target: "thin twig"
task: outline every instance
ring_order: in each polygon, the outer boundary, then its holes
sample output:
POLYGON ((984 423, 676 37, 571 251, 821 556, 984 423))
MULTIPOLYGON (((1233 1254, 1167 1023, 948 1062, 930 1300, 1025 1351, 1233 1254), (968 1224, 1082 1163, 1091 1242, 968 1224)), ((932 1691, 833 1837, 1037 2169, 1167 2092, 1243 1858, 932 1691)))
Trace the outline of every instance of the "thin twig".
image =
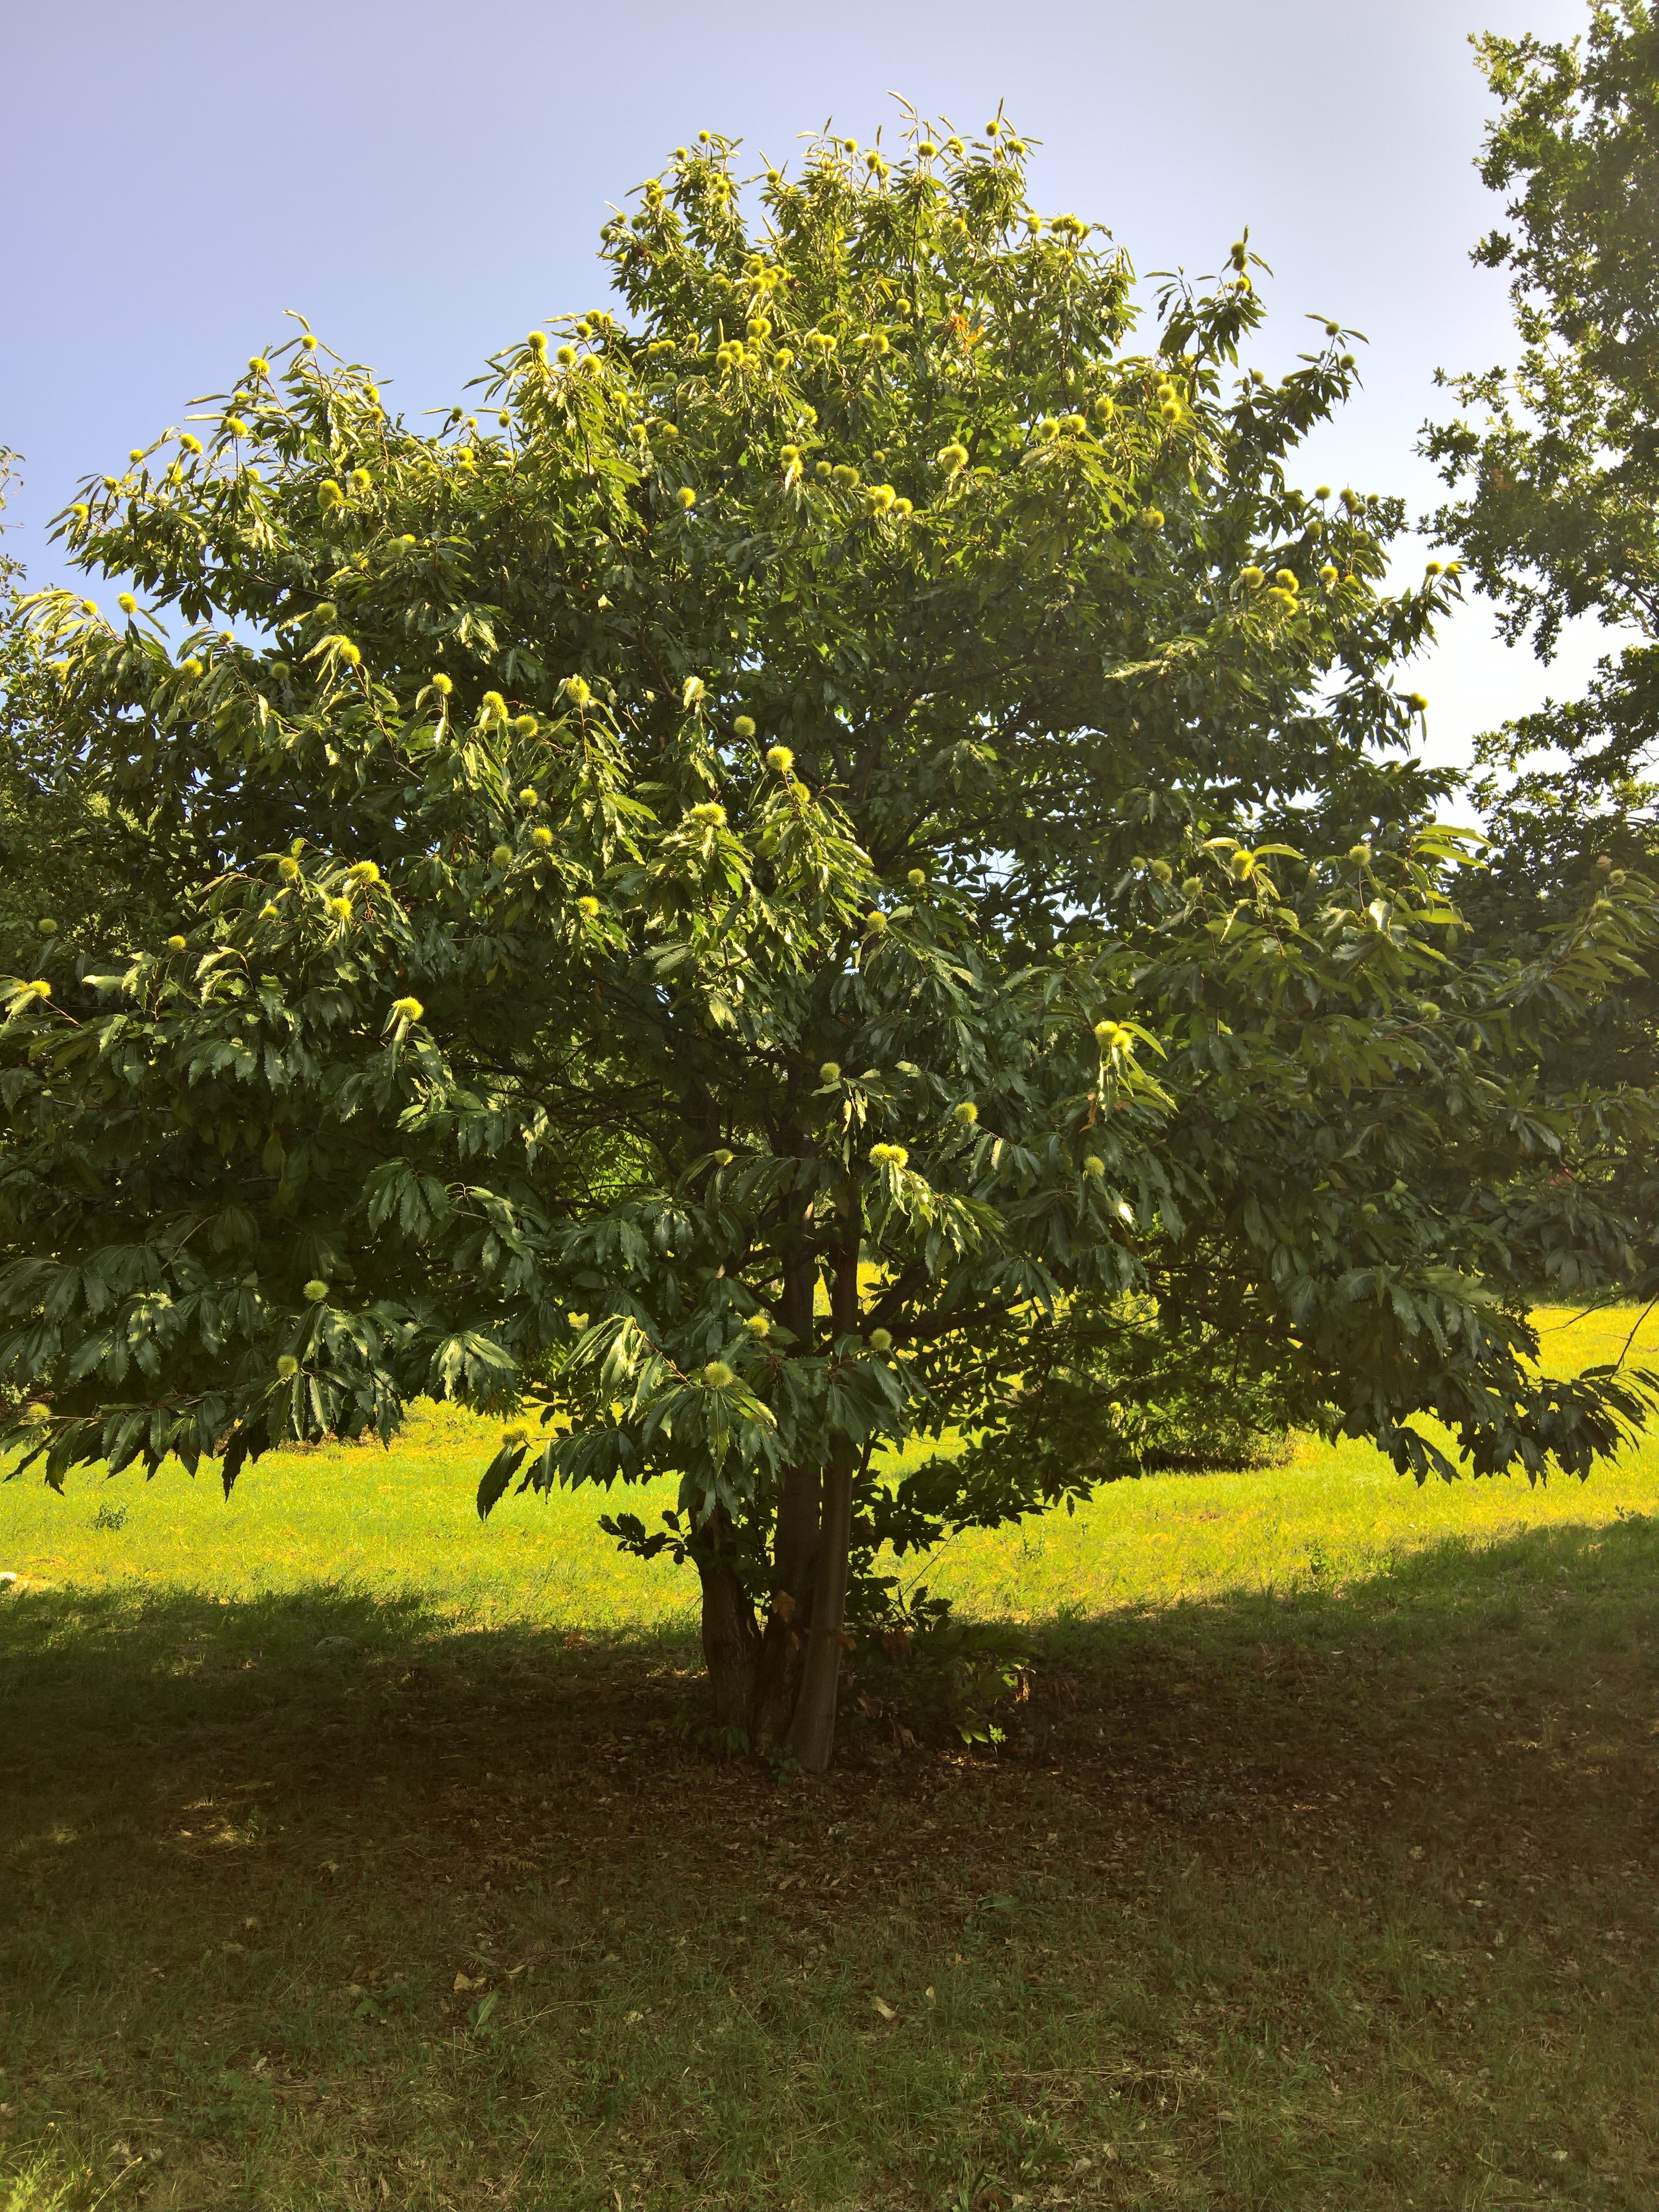
POLYGON ((1614 1364, 1615 1374, 1623 1364, 1635 1338, 1644 1321, 1659 1304, 1659 1297, 1655 1297, 1642 1311, 1626 1340, 1619 1358, 1614 1364))

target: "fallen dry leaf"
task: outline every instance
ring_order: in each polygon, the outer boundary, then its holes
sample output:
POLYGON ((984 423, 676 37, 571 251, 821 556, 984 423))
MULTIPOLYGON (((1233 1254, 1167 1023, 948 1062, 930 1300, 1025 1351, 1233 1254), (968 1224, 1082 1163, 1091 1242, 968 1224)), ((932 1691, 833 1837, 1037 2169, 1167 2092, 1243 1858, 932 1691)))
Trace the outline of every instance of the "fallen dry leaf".
POLYGON ((885 2021, 893 2021, 897 2016, 896 2012, 878 1996, 872 1996, 871 2002, 872 2007, 885 2021))

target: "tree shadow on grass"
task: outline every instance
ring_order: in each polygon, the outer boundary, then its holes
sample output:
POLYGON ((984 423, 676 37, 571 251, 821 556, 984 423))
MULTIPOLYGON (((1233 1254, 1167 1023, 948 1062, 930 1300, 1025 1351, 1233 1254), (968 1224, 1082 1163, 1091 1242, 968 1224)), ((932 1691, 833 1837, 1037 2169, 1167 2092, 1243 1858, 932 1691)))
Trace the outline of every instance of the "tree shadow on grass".
MULTIPOLYGON (((0 1695, 7 1717, 0 1973, 16 1991, 0 2098, 25 2142, 81 2140, 100 2187, 131 2115, 143 2121, 150 2203, 692 2203, 935 2204, 990 2172, 1026 2188, 1034 2110, 1069 2159, 1113 2126, 1122 2094, 1192 2166, 1194 2205, 1285 2207, 1346 2202, 1462 2203, 1419 2179, 1409 2128, 1381 2120, 1336 2154, 1329 2068, 1374 2064, 1378 2021, 1401 2027, 1402 2061, 1376 2094, 1404 2112, 1420 2078, 1479 2057, 1469 2039, 1484 2016, 1512 2037, 1562 2014, 1581 2067, 1649 2064, 1653 1929, 1631 1920, 1602 1980, 1589 1949, 1621 1925, 1654 1859, 1659 1522, 1638 1518, 1425 1551, 1364 1582, 1036 1626, 996 1756, 952 1741, 902 1659, 866 1649, 851 1660, 842 1765, 816 1781, 704 1753, 697 1655, 684 1639, 456 1627, 415 1597, 323 1587, 225 1605, 197 1592, 29 1591, 0 1603, 0 1695), (1217 2112, 1243 2105, 1270 2039, 1322 2050, 1296 2154, 1288 2076, 1273 2075, 1256 2164, 1218 2162, 1217 2112), (935 1984, 945 2003, 923 2075, 894 2075, 905 2020, 928 2017, 935 1984), (1508 1949, 1485 1948, 1475 1872, 1516 1903, 1508 1949), (1443 1962, 1463 1955, 1494 1976, 1534 1958, 1503 2002, 1443 1962), (517 2128, 557 2081, 563 2148, 517 2128), (464 2152, 436 2143, 430 2114, 445 2098, 465 2118, 464 2152), (962 2087, 995 2051, 999 2087, 962 2087), (1197 2048, 1219 2069, 1200 2095, 1197 2048)), ((1446 2174, 1484 2172, 1461 2120, 1446 2137, 1446 2174)))
MULTIPOLYGON (((1318 1585, 1030 1626, 1034 1662, 997 1711, 1006 1740, 999 1754, 961 1745, 911 1662, 868 1645, 848 1662, 842 1765, 824 1788, 901 1790, 942 1759, 1010 1776, 1043 1770, 1175 1813, 1218 1794, 1237 1817, 1246 1796, 1304 1781, 1422 1816, 1441 1800, 1491 1797, 1495 1819, 1560 1790, 1577 1806, 1617 1805, 1621 1830, 1633 1806, 1612 1738, 1640 1742, 1659 1607, 1659 1521, 1633 1516, 1600 1528, 1555 1527, 1479 1545, 1448 1540, 1336 1591, 1318 1585)), ((765 1770, 710 1760, 700 1749, 703 1688, 696 1644, 683 1633, 568 1632, 517 1623, 460 1629, 415 1595, 323 1585, 231 1602, 192 1590, 28 1590, 0 1601, 0 1693, 9 1717, 5 1821, 14 1833, 177 1807, 181 1791, 220 1790, 229 1810, 246 1777, 261 1795, 293 1793, 311 1820, 391 1788, 403 1822, 421 1827, 446 1790, 489 1781, 508 1798, 698 1791, 717 1776, 726 1788, 775 1790, 765 1770)))
MULTIPOLYGON (((366 1814, 381 1850, 431 1858, 450 1808, 477 1788, 515 1801, 532 1784, 539 1799, 579 1774, 585 1787, 641 1744, 644 1759, 690 1729, 694 1656, 675 1639, 457 1626, 416 1596, 323 1585, 231 1602, 190 1590, 27 1592, 0 1612, 0 1693, 11 1714, 7 1820, 42 1837, 73 1830, 95 1861, 98 1832, 147 1833, 173 1856, 201 1861, 211 1838, 253 1831, 270 1856, 278 1810, 284 1838, 328 1837, 366 1814)), ((130 1882, 131 1863, 109 1871, 130 1882)))

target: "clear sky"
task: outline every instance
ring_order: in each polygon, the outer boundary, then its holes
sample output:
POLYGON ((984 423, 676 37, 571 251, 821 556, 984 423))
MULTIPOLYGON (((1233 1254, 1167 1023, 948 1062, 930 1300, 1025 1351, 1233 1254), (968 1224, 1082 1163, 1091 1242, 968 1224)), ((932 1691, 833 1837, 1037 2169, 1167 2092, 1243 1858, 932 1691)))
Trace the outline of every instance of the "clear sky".
MULTIPOLYGON (((1501 215, 1472 167, 1490 104, 1467 41, 1479 29, 1573 36, 1588 11, 1572 0, 845 0, 808 7, 730 0, 477 0, 460 7, 408 0, 0 0, 0 173, 7 215, 0 437, 26 458, 7 544, 43 582, 58 572, 44 526, 83 471, 112 468, 283 333, 283 310, 300 308, 338 352, 371 363, 409 414, 456 398, 487 352, 548 315, 599 304, 596 234, 607 210, 702 126, 731 134, 781 162, 827 117, 864 143, 898 119, 892 94, 976 130, 1003 100, 1019 131, 1042 143, 1031 168, 1036 204, 1107 225, 1141 270, 1214 270, 1243 225, 1274 271, 1258 366, 1275 374, 1305 344, 1309 312, 1364 330, 1364 392, 1310 452, 1300 478, 1404 494, 1416 513, 1433 502, 1434 478, 1411 451, 1437 368, 1486 368, 1514 354, 1503 278, 1470 267, 1468 248, 1501 215)), ((1550 675, 1498 644, 1478 602, 1413 677, 1431 696, 1431 750, 1461 757, 1473 732, 1579 681, 1597 641, 1575 636, 1550 675)))

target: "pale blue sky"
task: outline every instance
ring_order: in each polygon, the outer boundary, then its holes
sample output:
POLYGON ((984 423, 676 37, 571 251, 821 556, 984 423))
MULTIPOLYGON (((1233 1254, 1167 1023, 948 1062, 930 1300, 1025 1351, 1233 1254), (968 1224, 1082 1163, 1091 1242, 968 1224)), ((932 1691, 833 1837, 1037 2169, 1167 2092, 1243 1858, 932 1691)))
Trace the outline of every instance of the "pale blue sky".
MULTIPOLYGON (((27 457, 8 543, 44 581, 56 568, 42 526, 83 471, 109 468, 279 335, 284 307, 299 307, 338 351, 373 363, 406 411, 449 402, 489 350, 549 314, 596 305, 604 294, 593 247, 604 212, 701 126, 733 134, 778 161, 827 116, 862 141, 897 116, 890 93, 975 130, 1003 99, 1021 131, 1044 142, 1032 168, 1037 202, 1107 224, 1140 269, 1214 270, 1243 224, 1274 270, 1260 365, 1272 374, 1303 347, 1310 311, 1366 331, 1365 392, 1310 453, 1303 477, 1404 493, 1417 510, 1432 502, 1433 478, 1410 450, 1437 367, 1485 367, 1513 353, 1503 280, 1468 266, 1468 246, 1499 215, 1471 167, 1488 106, 1466 39, 1480 28, 1571 36, 1587 17, 1581 0, 1030 0, 1018 9, 976 0, 845 0, 838 6, 483 0, 459 9, 418 0, 294 0, 254 8, 233 0, 0 0, 0 176, 9 213, 0 437, 27 457)), ((1552 677, 1497 645, 1478 606, 1422 667, 1434 751, 1460 755, 1473 732, 1579 680, 1595 641, 1575 638, 1552 677)))

